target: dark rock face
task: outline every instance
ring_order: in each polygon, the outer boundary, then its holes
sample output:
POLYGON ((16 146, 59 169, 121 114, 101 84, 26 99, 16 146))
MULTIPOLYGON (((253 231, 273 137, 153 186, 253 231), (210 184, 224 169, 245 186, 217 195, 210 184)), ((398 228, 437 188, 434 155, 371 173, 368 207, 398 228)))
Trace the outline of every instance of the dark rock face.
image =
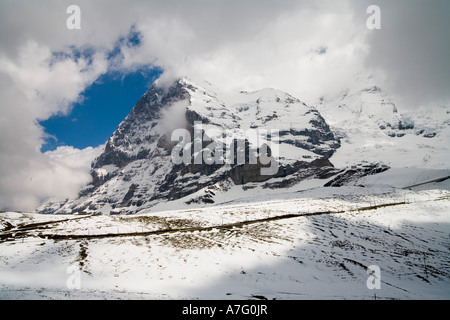
POLYGON ((324 185, 326 187, 339 187, 348 184, 352 181, 368 175, 374 175, 386 171, 390 168, 386 165, 374 164, 370 164, 364 165, 355 166, 349 169, 345 170, 341 172, 334 178, 324 185))
POLYGON ((412 133, 418 136, 422 136, 426 138, 434 138, 437 134, 433 129, 429 128, 416 128, 415 122, 408 118, 399 115, 394 117, 393 121, 387 122, 379 122, 379 129, 384 130, 389 137, 395 138, 399 138, 403 137, 409 133, 412 133))
MULTIPOLYGON (((280 97, 273 98, 271 91, 255 102, 234 107, 228 106, 213 93, 180 79, 167 89, 154 84, 141 98, 133 109, 109 139, 102 154, 92 163, 91 170, 92 182, 80 191, 78 199, 72 199, 58 205, 53 204, 42 208, 43 212, 71 213, 78 212, 97 212, 107 204, 113 208, 114 213, 133 213, 162 201, 169 201, 183 198, 203 189, 207 192, 198 200, 189 200, 192 202, 212 203, 211 187, 229 180, 236 185, 244 185, 250 183, 265 183, 266 188, 282 188, 308 178, 327 178, 337 171, 328 159, 340 147, 340 143, 318 111, 301 103, 298 99, 276 92, 280 97), (203 124, 221 129, 240 128, 254 108, 257 120, 251 122, 250 128, 259 128, 269 123, 285 123, 293 120, 287 119, 293 115, 306 124, 305 128, 292 125, 288 128, 279 127, 279 144, 289 145, 297 150, 305 150, 308 154, 300 158, 287 160, 282 157, 277 161, 269 146, 266 154, 257 146, 251 144, 246 138, 244 144, 245 159, 243 163, 239 163, 237 156, 238 143, 234 140, 234 158, 230 163, 196 164, 194 160, 208 151, 211 141, 202 141, 202 151, 195 155, 192 147, 190 157, 191 163, 174 164, 171 159, 171 154, 178 141, 171 141, 171 135, 174 123, 179 123, 191 136, 191 143, 193 143, 194 123, 199 121, 203 124), (271 165, 263 165, 261 159, 263 155, 276 162, 278 168, 273 175, 261 175, 261 169, 271 165), (256 163, 250 163, 249 154, 256 151, 256 163), (279 105, 291 110, 289 114, 285 115, 279 105), (270 182, 271 178, 285 178, 282 182, 270 182), (264 114, 264 107, 270 106, 273 100, 273 108, 264 114)), ((213 146, 227 147, 215 137, 213 146)))
POLYGON ((324 122, 314 122, 315 126, 319 129, 313 130, 307 129, 299 131, 294 130, 284 131, 280 131, 280 136, 283 137, 287 135, 293 136, 294 138, 301 137, 307 137, 307 140, 305 141, 301 139, 284 139, 283 142, 294 145, 299 148, 301 148, 312 151, 312 152, 328 158, 332 156, 336 149, 340 147, 340 143, 338 139, 336 139, 334 135, 326 124, 324 120, 320 117, 324 122), (330 141, 332 144, 324 148, 322 144, 325 141, 330 141))

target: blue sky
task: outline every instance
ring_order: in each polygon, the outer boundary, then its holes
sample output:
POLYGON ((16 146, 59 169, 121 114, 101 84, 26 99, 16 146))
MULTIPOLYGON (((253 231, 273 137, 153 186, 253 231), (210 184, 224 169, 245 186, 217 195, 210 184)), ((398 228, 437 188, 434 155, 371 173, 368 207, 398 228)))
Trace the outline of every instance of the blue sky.
POLYGON ((110 72, 99 77, 100 78, 83 92, 83 101, 74 105, 72 111, 67 115, 62 115, 54 116, 40 123, 44 128, 46 133, 50 135, 41 149, 42 152, 56 149, 59 146, 67 145, 82 149, 90 146, 95 147, 105 142, 112 134, 120 123, 128 114, 140 98, 147 90, 150 85, 162 72, 158 69, 144 69, 129 74, 123 75, 117 72, 110 72))
MULTIPOLYGON (((158 68, 141 67, 141 69, 127 73, 115 71, 110 71, 102 75, 81 94, 81 103, 75 103, 68 114, 60 114, 38 123, 44 128, 47 137, 41 148, 41 152, 53 150, 60 146, 72 146, 79 149, 83 149, 87 147, 95 147, 104 143, 112 134, 120 123, 127 115, 153 82, 162 74, 162 70, 158 68)), ((121 53, 120 48, 124 46, 130 48, 140 46, 142 34, 136 31, 132 25, 127 35, 118 39, 114 47, 108 54, 108 62, 120 57, 121 53)), ((52 54, 55 61, 69 57, 76 61, 81 58, 87 59, 92 65, 92 58, 95 51, 89 48, 82 50, 72 46, 70 52, 56 52, 52 54)))

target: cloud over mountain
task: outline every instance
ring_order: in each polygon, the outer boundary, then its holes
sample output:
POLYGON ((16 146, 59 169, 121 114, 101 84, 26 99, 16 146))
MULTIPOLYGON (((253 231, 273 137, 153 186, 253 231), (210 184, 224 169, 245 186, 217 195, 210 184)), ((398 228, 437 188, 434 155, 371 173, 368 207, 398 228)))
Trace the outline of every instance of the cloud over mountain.
POLYGON ((67 167, 63 170, 39 151, 46 133, 36 122, 60 113, 69 114, 74 103, 82 101, 84 91, 100 76, 113 70, 125 73, 148 66, 159 67, 164 71, 162 81, 184 76, 197 80, 208 79, 225 90, 273 87, 290 92, 308 103, 325 94, 333 95, 357 82, 356 73, 375 73, 386 85, 386 90, 403 101, 405 107, 413 109, 420 105, 449 103, 450 72, 448 60, 449 38, 445 33, 449 28, 445 13, 450 11, 448 0, 422 1, 377 1, 381 9, 382 30, 367 30, 366 25, 368 1, 214 1, 139 1, 100 0, 96 1, 76 1, 81 10, 81 30, 66 29, 67 9, 72 1, 4 2, 0 3, 0 90, 2 99, 0 121, 0 174, 1 208, 32 209, 41 199, 54 194, 55 189, 61 190, 60 194, 70 193, 80 184, 76 172, 67 167), (38 184, 29 183, 44 171, 38 184))

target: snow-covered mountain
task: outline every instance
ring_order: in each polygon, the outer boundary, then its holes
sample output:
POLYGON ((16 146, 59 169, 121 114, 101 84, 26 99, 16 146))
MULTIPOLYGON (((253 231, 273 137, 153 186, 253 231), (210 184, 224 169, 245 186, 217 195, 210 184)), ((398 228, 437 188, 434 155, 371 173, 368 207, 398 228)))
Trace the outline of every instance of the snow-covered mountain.
POLYGON ((401 113, 391 99, 377 85, 364 83, 361 89, 346 90, 337 99, 322 98, 317 103, 317 109, 284 92, 272 89, 226 94, 207 82, 199 85, 185 79, 181 79, 168 86, 155 82, 143 96, 109 139, 104 150, 92 164, 92 182, 80 191, 78 198, 61 201, 49 201, 39 208, 38 212, 53 213, 135 213, 158 208, 181 208, 229 201, 236 198, 266 193, 301 190, 312 187, 341 185, 361 177, 383 172, 392 167, 416 166, 422 168, 447 169, 450 116, 449 108, 442 107, 434 113, 401 113))
MULTIPOLYGON (((253 92, 241 92, 232 96, 222 94, 210 84, 197 85, 185 79, 181 79, 166 87, 156 83, 145 93, 108 141, 103 152, 92 164, 92 183, 81 190, 79 198, 44 205, 38 210, 42 212, 71 213, 80 212, 136 212, 162 202, 179 199, 190 195, 204 188, 214 186, 225 189, 230 185, 242 185, 254 182, 262 182, 275 178, 285 177, 306 169, 309 177, 324 176, 334 169, 329 159, 341 144, 318 111, 286 93, 272 89, 265 89, 253 92), (190 136, 180 148, 179 136, 173 137, 174 129, 190 136), (183 164, 173 161, 173 155, 185 156, 183 164)), ((207 194, 198 199, 189 199, 186 201, 207 203, 211 201, 207 194)))
POLYGON ((444 299, 449 297, 449 261, 450 173, 448 166, 449 110, 445 108, 405 113, 378 85, 365 83, 334 98, 322 98, 313 108, 286 93, 272 89, 225 94, 208 83, 196 84, 183 79, 166 86, 156 83, 147 91, 109 139, 103 151, 91 165, 92 182, 81 190, 77 198, 48 202, 38 209, 45 213, 93 213, 85 215, 47 215, 31 213, 5 212, 0 216, 0 298, 47 298, 258 299, 444 299), (373 270, 378 270, 375 288, 370 283, 373 270), (111 213, 138 213, 134 215, 106 215, 111 213))
POLYGON ((411 110, 397 106, 395 101, 371 78, 362 77, 359 87, 343 90, 339 96, 321 98, 315 105, 335 133, 341 140, 342 146, 331 159, 336 166, 342 167, 366 161, 370 162, 383 163, 394 168, 400 168, 411 167, 433 169, 450 169, 448 159, 450 155, 449 145, 450 137, 450 106, 438 106, 431 108, 418 108, 411 110))

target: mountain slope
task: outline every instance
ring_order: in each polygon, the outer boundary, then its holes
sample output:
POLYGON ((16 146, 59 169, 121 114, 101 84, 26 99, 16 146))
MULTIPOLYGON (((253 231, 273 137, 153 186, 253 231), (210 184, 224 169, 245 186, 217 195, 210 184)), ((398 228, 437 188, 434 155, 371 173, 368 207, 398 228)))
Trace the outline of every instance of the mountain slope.
MULTIPOLYGON (((156 83, 144 94, 130 113, 118 127, 106 144, 104 151, 92 164, 92 182, 81 191, 78 198, 59 202, 51 202, 39 208, 39 212, 68 213, 84 212, 119 213, 133 213, 161 202, 183 198, 207 187, 219 184, 221 188, 283 177, 303 171, 309 177, 326 177, 334 170, 329 158, 341 144, 318 111, 286 93, 272 89, 265 89, 253 92, 240 92, 231 99, 206 82, 202 87, 182 78, 166 88, 156 83), (189 136, 185 141, 181 136, 172 137, 176 129, 189 136), (182 156, 184 163, 176 163, 173 156, 182 156)), ((201 198, 202 203, 210 201, 206 198, 201 198)))

